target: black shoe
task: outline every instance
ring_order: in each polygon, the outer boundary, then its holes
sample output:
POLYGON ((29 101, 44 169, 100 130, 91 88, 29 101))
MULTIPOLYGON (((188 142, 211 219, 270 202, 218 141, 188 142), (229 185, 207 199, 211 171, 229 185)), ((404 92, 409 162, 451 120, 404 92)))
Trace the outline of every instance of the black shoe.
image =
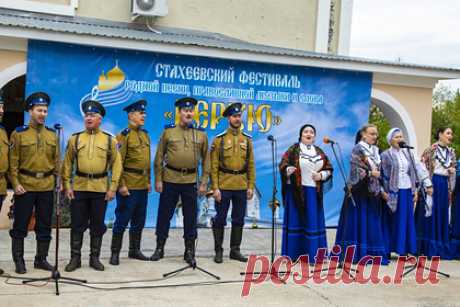
POLYGON ((157 261, 163 258, 164 256, 164 248, 166 240, 164 239, 157 239, 157 243, 156 248, 154 252, 150 258, 151 261, 157 261))
POLYGON ((4 270, 0 269, 0 276, 4 274, 4 270))
POLYGON ((215 253, 214 262, 218 263, 222 263, 223 261, 223 250, 222 245, 224 237, 224 227, 212 227, 214 239, 215 253))
POLYGON ((241 254, 240 249, 242 238, 243 227, 239 227, 232 226, 231 232, 230 249, 231 247, 229 258, 235 260, 242 262, 247 262, 249 258, 247 258, 241 254))
POLYGON ((12 255, 15 266, 15 272, 18 274, 23 274, 27 273, 25 263, 23 258, 24 252, 24 239, 17 239, 13 238, 12 241, 12 255))
POLYGON ((119 257, 120 251, 122 247, 123 235, 123 233, 113 233, 112 237, 111 250, 111 257, 109 263, 112 265, 119 265, 119 257))
POLYGON ((47 258, 50 244, 50 241, 37 241, 37 253, 35 257, 34 264, 34 268, 36 269, 40 269, 48 271, 53 271, 54 267, 54 266, 49 263, 46 258, 47 258))
POLYGON ((131 233, 130 231, 129 236, 129 250, 128 257, 132 259, 135 259, 144 261, 148 261, 151 259, 150 258, 146 256, 141 252, 140 248, 142 236, 142 232, 131 233))
POLYGON ((66 265, 65 270, 67 272, 72 272, 79 268, 81 268, 81 249, 83 241, 83 233, 77 233, 73 231, 71 231, 71 257, 70 262, 66 265))
POLYGON ((193 239, 187 239, 186 238, 185 243, 184 260, 190 265, 194 267, 196 266, 195 253, 195 240, 193 239))
POLYGON ((105 269, 104 265, 99 261, 101 247, 102 243, 102 237, 91 237, 90 240, 90 255, 89 266, 93 268, 98 271, 104 271, 105 269))

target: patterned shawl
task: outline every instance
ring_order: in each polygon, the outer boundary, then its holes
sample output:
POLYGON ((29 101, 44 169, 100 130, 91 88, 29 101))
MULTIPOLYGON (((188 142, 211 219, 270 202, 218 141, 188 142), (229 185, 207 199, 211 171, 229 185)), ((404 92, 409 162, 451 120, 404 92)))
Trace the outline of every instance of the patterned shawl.
MULTIPOLYGON (((385 192, 389 194, 389 199, 387 203, 388 206, 392 212, 396 211, 398 202, 399 180, 399 167, 398 158, 392 149, 388 149, 381 154, 382 164, 381 163, 382 179, 383 187, 385 192)), ((413 166, 411 162, 411 158, 406 150, 401 149, 403 154, 408 161, 409 165, 409 177, 410 175, 412 193, 415 194, 416 192, 416 171, 413 166)))
MULTIPOLYGON (((378 178, 372 177, 369 173, 372 169, 362 146, 358 143, 352 150, 351 161, 350 174, 349 183, 352 187, 352 191, 368 192, 376 196, 381 192, 380 188, 381 186, 378 178)), ((380 167, 380 165, 377 166, 380 167)))
MULTIPOLYGON (((286 195, 288 180, 289 179, 294 191, 294 199, 300 215, 302 219, 304 219, 305 213, 305 199, 302 186, 301 170, 299 158, 300 152, 300 147, 299 143, 294 143, 283 155, 279 167, 282 184, 282 196, 284 201, 286 195), (285 170, 290 166, 296 167, 296 171, 292 175, 288 177, 285 170)), ((317 182, 318 200, 322 205, 322 198, 323 192, 329 191, 332 186, 332 173, 327 180, 317 182)), ((333 171, 331 163, 326 155, 318 146, 314 145, 315 148, 318 154, 325 163, 320 171, 333 171)))
MULTIPOLYGON (((431 179, 434 173, 436 157, 436 152, 439 145, 435 142, 431 147, 427 148, 423 153, 421 159, 429 173, 431 179)), ((452 194, 455 187, 456 175, 455 173, 449 175, 448 185, 449 195, 449 203, 452 204, 452 194)), ((457 164, 455 150, 448 146, 448 153, 451 159, 451 163, 449 167, 454 167, 455 169, 457 164)))

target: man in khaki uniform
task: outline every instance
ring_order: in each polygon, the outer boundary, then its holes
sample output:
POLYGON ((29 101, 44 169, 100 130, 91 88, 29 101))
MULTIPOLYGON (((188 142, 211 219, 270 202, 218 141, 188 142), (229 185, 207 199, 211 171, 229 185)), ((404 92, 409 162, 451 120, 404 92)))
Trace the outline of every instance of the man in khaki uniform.
POLYGON ((90 232, 90 258, 89 265, 96 270, 103 271, 104 267, 99 259, 103 236, 107 229, 104 220, 108 201, 113 199, 117 190, 122 169, 121 159, 118 151, 116 138, 99 128, 106 111, 99 102, 90 100, 82 103, 82 110, 84 114, 85 130, 72 135, 68 142, 62 170, 62 176, 67 198, 71 200, 71 260, 64 270, 71 272, 81 267, 81 250, 84 233, 89 226, 90 232))
POLYGON ((129 126, 116 136, 123 166, 123 172, 121 176, 118 192, 116 197, 117 201, 117 206, 115 210, 115 219, 112 239, 110 264, 115 265, 119 265, 119 255, 122 245, 123 233, 130 222, 129 239, 129 249, 128 258, 146 261, 150 259, 140 251, 142 233, 146 219, 146 212, 147 208, 148 194, 151 190, 150 162, 151 164, 150 141, 148 133, 143 127, 145 123, 146 109, 147 102, 144 100, 139 100, 123 108, 128 114, 129 126))
POLYGON ((177 100, 175 105, 179 110, 180 121, 178 125, 170 125, 166 126, 159 143, 154 161, 155 181, 155 189, 160 194, 159 207, 156 230, 157 240, 157 247, 150 260, 156 261, 164 257, 164 246, 169 233, 170 223, 180 196, 184 219, 184 235, 185 245, 184 260, 192 266, 195 262, 195 240, 197 236, 197 186, 199 162, 201 161, 202 173, 199 183, 199 193, 204 195, 207 189, 209 173, 209 164, 208 141, 206 133, 201 129, 193 126, 194 111, 198 100, 189 97, 177 100))
POLYGON ((11 148, 9 152, 9 158, 10 164, 9 175, 14 191, 14 222, 10 234, 12 241, 12 254, 15 265, 15 272, 19 274, 27 273, 23 257, 24 251, 24 239, 27 235, 29 222, 35 209, 36 222, 35 229, 37 244, 37 251, 34 263, 35 268, 52 271, 53 267, 45 260, 48 254, 51 238, 51 226, 54 198, 55 178, 59 171, 60 154, 55 131, 45 126, 45 120, 47 116, 50 97, 45 93, 39 92, 31 95, 27 98, 26 103, 30 118, 29 125, 18 127, 12 134, 10 140, 11 148))
MULTIPOLYGON (((0 157, 4 157, 0 159, 0 212, 7 193, 7 184, 6 177, 9 163, 8 162, 8 158, 9 146, 9 142, 7 134, 5 129, 1 123, 3 118, 4 112, 4 102, 2 93, 0 91, 0 157)), ((5 272, 0 268, 0 276, 5 272)))
POLYGON ((0 210, 1 212, 2 205, 7 193, 7 182, 6 177, 9 165, 7 156, 8 158, 9 146, 9 142, 7 134, 5 129, 1 123, 3 118, 4 112, 4 102, 1 91, 0 94, 0 157, 4 157, 0 159, 0 210))
POLYGON ((242 235, 247 204, 247 200, 252 198, 254 193, 255 175, 253 144, 250 136, 241 130, 241 122, 242 103, 233 103, 226 108, 223 115, 228 118, 229 128, 224 132, 216 136, 211 147, 211 176, 212 188, 214 192, 216 215, 212 220, 212 224, 215 243, 215 263, 222 263, 223 259, 223 250, 222 245, 224 237, 224 228, 226 224, 228 210, 231 202, 232 204, 232 224, 230 244, 230 259, 246 262, 247 258, 242 255, 240 251, 240 246, 242 239, 242 235))

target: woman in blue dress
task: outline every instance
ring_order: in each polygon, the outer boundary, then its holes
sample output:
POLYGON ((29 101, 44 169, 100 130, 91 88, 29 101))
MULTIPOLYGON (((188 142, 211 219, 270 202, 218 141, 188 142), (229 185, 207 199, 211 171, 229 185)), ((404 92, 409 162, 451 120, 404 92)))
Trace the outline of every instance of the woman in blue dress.
POLYGON ((383 225, 384 233, 388 234, 387 241, 387 249, 389 253, 393 252, 404 256, 409 254, 416 255, 417 248, 416 233, 414 217, 414 206, 417 202, 418 195, 417 186, 417 179, 421 181, 423 185, 430 193, 432 192, 431 183, 427 175, 424 176, 422 171, 416 171, 422 167, 421 163, 417 163, 412 153, 407 149, 400 148, 400 143, 404 141, 403 134, 400 128, 392 128, 387 135, 387 141, 391 147, 381 154, 382 165, 381 167, 383 187, 382 197, 387 206, 383 207, 383 225))
POLYGON ((457 161, 456 183, 454 193, 454 202, 452 206, 451 213, 452 220, 451 222, 452 226, 451 237, 451 246, 452 258, 460 260, 460 160, 457 161))
POLYGON ((446 127, 438 129, 436 134, 437 140, 431 147, 425 150, 422 156, 422 161, 425 165, 430 175, 433 186, 433 192, 431 214, 426 214, 425 206, 421 205, 417 205, 415 215, 417 235, 417 253, 428 257, 439 256, 443 259, 451 259, 452 255, 450 249, 449 224, 449 208, 452 201, 452 193, 455 186, 456 172, 456 159, 454 150, 450 147, 453 137, 453 132, 451 128, 446 127))
MULTIPOLYGON (((378 131, 375 125, 368 124, 361 129, 355 146, 352 151, 350 176, 347 185, 355 202, 352 202, 350 197, 346 196, 341 211, 336 237, 336 245, 340 246, 341 250, 340 258, 342 262, 351 260, 356 263, 365 256, 374 256, 381 257, 380 264, 388 264, 388 258, 384 240, 382 225, 381 194, 382 188, 380 182, 380 168, 381 160, 378 147, 375 145, 378 137, 378 131), (347 247, 355 247, 354 254, 352 259, 345 259, 346 251, 347 247)), ((378 258, 374 258, 374 262, 378 262, 378 258)))
POLYGON ((282 245, 282 255, 289 256, 294 262, 299 256, 308 255, 309 263, 314 263, 318 249, 324 248, 327 256, 327 244, 324 211, 323 206, 323 193, 330 189, 332 181, 332 166, 326 154, 315 144, 316 130, 313 125, 308 124, 301 127, 299 134, 299 141, 291 146, 284 154, 279 166, 282 183, 282 191, 284 203, 284 215, 282 245))

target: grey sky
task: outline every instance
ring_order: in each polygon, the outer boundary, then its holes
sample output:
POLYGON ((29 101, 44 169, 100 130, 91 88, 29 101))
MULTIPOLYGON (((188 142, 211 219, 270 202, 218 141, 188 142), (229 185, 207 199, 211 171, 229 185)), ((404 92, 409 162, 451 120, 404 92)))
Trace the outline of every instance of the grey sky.
MULTIPOLYGON (((350 55, 371 58, 393 60, 400 58, 402 62, 416 63, 456 68, 460 68, 460 36, 459 32, 460 26, 460 0, 354 0, 354 4, 350 55)), ((460 89, 460 80, 446 83, 460 89)))

